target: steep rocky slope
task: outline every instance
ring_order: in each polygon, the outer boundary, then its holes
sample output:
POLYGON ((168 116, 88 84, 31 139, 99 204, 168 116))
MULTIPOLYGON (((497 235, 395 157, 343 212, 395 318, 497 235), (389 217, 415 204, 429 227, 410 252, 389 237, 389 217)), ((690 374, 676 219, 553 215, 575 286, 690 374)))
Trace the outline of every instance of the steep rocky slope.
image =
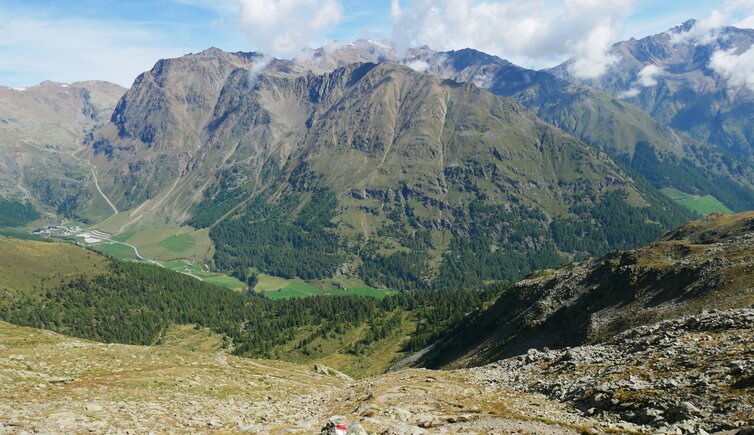
MULTIPOLYGON (((131 220, 168 221, 214 228, 210 234, 218 248, 217 265, 240 274, 249 267, 284 276, 324 278, 358 269, 369 257, 375 261, 368 273, 373 285, 390 285, 383 270, 386 263, 407 262, 430 272, 398 287, 428 285, 441 267, 442 255, 459 235, 490 233, 491 240, 479 247, 498 257, 513 251, 516 263, 500 275, 515 276, 533 267, 560 262, 549 226, 553 221, 569 222, 602 206, 626 209, 620 215, 595 218, 605 233, 610 225, 641 226, 633 235, 641 241, 654 237, 663 229, 683 221, 687 216, 647 186, 634 181, 607 156, 541 121, 515 101, 495 96, 471 84, 463 84, 420 73, 394 63, 353 64, 322 74, 298 70, 285 62, 273 62, 266 70, 249 75, 260 62, 258 54, 232 54, 213 49, 194 55, 159 62, 152 71, 142 75, 118 105, 111 123, 90 137, 91 155, 103 176, 102 187, 121 208, 132 208, 131 220), (261 240, 272 232, 281 253, 294 249, 305 263, 309 255, 328 261, 300 270, 266 252, 250 252, 243 240, 261 240), (509 214, 510 229, 482 227, 476 214, 509 214), (316 232, 319 245, 310 247, 291 235, 316 232), (298 213, 308 213, 307 204, 311 204, 318 229, 298 219, 298 213), (630 216, 636 221, 623 225, 615 220, 630 216), (295 227, 282 231, 271 220, 295 227)), ((592 245, 574 249, 557 246, 569 254, 606 250, 609 246, 635 244, 634 240, 611 241, 599 235, 592 245)), ((570 237, 571 226, 563 224, 564 238, 570 237)))
MULTIPOLYGON (((602 87, 598 89, 562 73, 562 68, 551 71, 537 71, 520 67, 500 58, 470 48, 440 53, 425 47, 410 50, 406 53, 397 53, 386 43, 360 40, 353 43, 324 48, 314 52, 312 60, 296 64, 295 68, 308 68, 318 71, 360 58, 364 61, 377 62, 388 60, 405 64, 426 73, 461 82, 470 82, 495 94, 515 98, 543 119, 550 122, 577 138, 607 152, 645 177, 657 188, 672 187, 695 194, 712 194, 740 212, 754 207, 753 174, 751 167, 739 164, 729 151, 707 143, 700 137, 693 138, 679 126, 669 127, 667 119, 653 119, 651 115, 633 104, 634 100, 602 87), (647 164, 647 159, 658 160, 655 164, 647 164)), ((614 74, 638 74, 633 65, 621 65, 614 74)), ((694 89, 697 94, 705 93, 705 89, 694 89)), ((685 51, 675 56, 681 58, 689 53, 685 51)))
POLYGON ((532 348, 558 348, 604 342, 631 328, 681 316, 700 313, 704 310, 752 307, 754 299, 754 212, 730 216, 715 214, 668 233, 658 242, 635 250, 610 254, 604 257, 556 270, 542 271, 514 285, 502 295, 492 307, 476 316, 456 331, 457 335, 435 349, 436 358, 430 356, 431 365, 469 366, 483 364, 500 358, 523 353, 532 348))
MULTIPOLYGON (((649 90, 634 83, 639 71, 644 65, 637 61, 630 63, 631 53, 642 58, 646 64, 647 44, 642 41, 616 45, 616 52, 626 59, 611 71, 610 77, 620 76, 626 80, 614 80, 626 88, 615 89, 602 83, 582 82, 570 76, 565 66, 548 71, 537 71, 520 67, 498 57, 471 49, 443 52, 434 51, 426 47, 410 50, 404 54, 396 53, 387 43, 362 41, 316 50, 312 61, 297 66, 319 70, 359 58, 371 62, 389 60, 402 63, 427 73, 461 82, 470 82, 495 94, 515 98, 540 117, 585 142, 607 152, 645 177, 657 188, 672 187, 694 194, 712 194, 740 212, 754 208, 754 173, 749 165, 741 165, 730 150, 705 142, 708 138, 695 134, 687 128, 660 117, 653 118, 645 104, 636 104, 636 98, 626 97, 625 91, 635 88, 649 90), (658 161, 648 164, 646 159, 658 161)), ((672 53, 676 62, 695 62, 699 56, 690 52, 690 46, 672 53)), ((688 104, 699 105, 694 96, 706 95, 710 86, 704 85, 685 92, 683 98, 688 99, 688 104)), ((692 68, 668 67, 675 75, 692 68)), ((736 36, 736 44, 746 47, 741 37, 736 36)), ((747 94, 744 89, 736 89, 736 96, 747 94)))
POLYGON ((679 318, 633 329, 599 344, 558 350, 530 351, 525 355, 471 370, 478 382, 493 388, 509 389, 513 385, 521 391, 542 393, 555 400, 570 404, 585 414, 613 422, 610 427, 632 432, 689 433, 695 434, 728 431, 735 434, 741 426, 754 425, 754 314, 754 309, 736 309, 723 311, 704 312, 698 315, 679 318))
POLYGON ((76 216, 96 220, 108 216, 109 207, 103 203, 94 185, 91 166, 74 155, 83 149, 83 139, 94 127, 107 121, 117 101, 126 90, 122 87, 106 82, 91 81, 68 84, 44 82, 39 85, 23 89, 0 87, 0 197, 22 202, 32 201, 39 209, 70 217, 76 216))

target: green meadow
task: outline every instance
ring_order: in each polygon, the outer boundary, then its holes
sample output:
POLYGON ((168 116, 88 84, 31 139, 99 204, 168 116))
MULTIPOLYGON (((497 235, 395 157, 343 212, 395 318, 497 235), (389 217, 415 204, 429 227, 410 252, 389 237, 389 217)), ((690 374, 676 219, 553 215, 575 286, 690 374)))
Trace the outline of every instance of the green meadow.
POLYGON ((279 299, 299 297, 305 297, 317 295, 353 295, 371 297, 381 299, 390 294, 396 293, 395 291, 372 288, 365 285, 359 281, 343 279, 333 280, 322 280, 309 283, 298 279, 286 279, 265 274, 259 274, 255 291, 263 294, 267 297, 274 300, 279 299))
POLYGON ((716 198, 711 195, 696 195, 688 194, 673 188, 663 188, 661 191, 675 202, 703 216, 706 216, 712 213, 719 212, 728 214, 732 214, 733 212, 716 198))

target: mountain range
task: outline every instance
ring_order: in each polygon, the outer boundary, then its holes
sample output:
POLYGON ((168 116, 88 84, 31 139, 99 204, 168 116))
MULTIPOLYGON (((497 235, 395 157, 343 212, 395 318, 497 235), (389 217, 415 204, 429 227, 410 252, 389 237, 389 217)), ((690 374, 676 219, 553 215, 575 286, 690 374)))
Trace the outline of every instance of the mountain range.
MULTIPOLYGON (((198 229, 203 245, 214 245, 213 267, 245 281, 257 272, 288 278, 325 279, 340 275, 356 277, 372 287, 409 288, 476 286, 486 281, 517 279, 536 269, 648 242, 695 215, 678 198, 708 198, 725 210, 742 211, 754 207, 754 176, 740 150, 705 136, 655 109, 665 102, 627 95, 636 77, 646 63, 665 62, 658 83, 665 79, 692 84, 691 75, 714 76, 707 57, 677 68, 666 65, 696 56, 690 47, 667 55, 670 46, 692 47, 692 42, 676 40, 692 23, 665 33, 614 45, 623 60, 600 82, 584 82, 568 75, 568 62, 552 70, 534 71, 472 49, 438 53, 424 46, 399 54, 386 43, 364 40, 317 49, 301 60, 276 60, 257 53, 227 53, 215 48, 160 62, 137 78, 129 90, 100 83, 65 85, 46 84, 23 91, 6 89, 8 104, 49 120, 47 112, 28 103, 44 90, 65 104, 77 104, 54 127, 42 129, 49 136, 18 139, 18 128, 6 122, 11 152, 6 154, 7 178, 20 176, 21 183, 8 182, 6 197, 29 201, 41 212, 90 222, 107 221, 100 227, 115 235, 155 225, 188 226, 198 229), (46 165, 44 173, 60 175, 27 181, 25 165, 46 165)), ((747 32, 726 29, 717 43, 745 45, 747 32)), ((727 81, 717 77, 720 94, 727 81)))
POLYGON ((729 27, 703 35, 692 20, 661 34, 614 44, 615 62, 600 79, 584 80, 571 74, 571 60, 549 70, 531 70, 474 49, 440 52, 423 46, 399 53, 389 42, 364 40, 326 46, 292 61, 214 48, 158 62, 127 89, 106 82, 44 83, 25 89, 0 88, 0 394, 0 433, 144 431, 299 432, 398 433, 453 432, 492 433, 728 433, 753 424, 754 191, 750 91, 724 64, 752 47, 754 31, 729 27))
MULTIPOLYGON (((754 41, 754 30, 727 26, 704 35, 696 35, 696 20, 690 20, 664 33, 617 43, 613 47, 613 52, 619 55, 619 60, 603 78, 581 82, 614 95, 621 95, 627 101, 640 107, 654 118, 701 141, 705 141, 727 152, 729 156, 744 161, 748 167, 751 163, 752 155, 750 138, 746 126, 753 93, 749 88, 738 81, 729 79, 729 71, 712 60, 723 53, 739 55, 748 50, 754 41)), ((561 78, 572 80, 567 63, 555 68, 551 72, 561 78)))
POLYGON ((215 264, 226 271, 250 268, 285 277, 323 278, 342 270, 358 270, 367 283, 401 288, 425 286, 438 274, 459 275, 444 268, 472 269, 464 261, 470 248, 501 266, 484 273, 481 278, 512 278, 540 266, 559 263, 557 248, 568 254, 600 252, 615 246, 632 244, 634 236, 646 241, 685 218, 684 212, 650 187, 637 183, 606 155, 543 122, 514 100, 497 97, 477 87, 423 74, 393 62, 351 64, 320 75, 309 72, 300 75, 278 65, 250 79, 248 70, 255 56, 212 50, 161 63, 138 79, 117 106, 110 123, 89 137, 91 158, 102 174, 102 188, 120 209, 136 209, 132 219, 157 219, 209 228, 216 247, 215 264), (615 216, 596 216, 592 239, 582 246, 566 246, 581 230, 571 224, 578 217, 594 217, 602 210, 615 216), (434 263, 435 273, 387 281, 394 265, 414 269, 434 263), (617 234, 613 241, 606 237, 619 218, 624 228, 637 227, 632 234, 617 234), (460 261, 441 257, 448 249, 460 251, 460 261), (250 246, 240 241, 250 239, 269 241, 250 246), (467 243, 475 234, 485 245, 467 243), (293 250, 299 255, 295 264, 289 264, 293 250), (192 81, 183 77, 190 66, 192 81), (495 247, 508 245, 505 255, 495 247))

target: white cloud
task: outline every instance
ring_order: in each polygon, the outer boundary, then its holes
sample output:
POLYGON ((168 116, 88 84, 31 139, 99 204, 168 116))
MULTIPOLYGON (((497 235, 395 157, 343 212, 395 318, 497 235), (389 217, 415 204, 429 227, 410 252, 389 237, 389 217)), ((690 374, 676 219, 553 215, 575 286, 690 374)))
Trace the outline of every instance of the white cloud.
POLYGON ((397 19, 401 16, 401 11, 400 0, 391 0, 391 14, 393 18, 393 19, 397 19))
POLYGON ((661 76, 664 72, 664 70, 658 66, 653 64, 649 64, 642 69, 638 74, 637 82, 640 86, 645 87, 653 87, 658 84, 657 77, 661 76))
POLYGON ((722 11, 714 10, 706 17, 696 22, 693 27, 686 31, 675 33, 671 33, 670 38, 672 44, 676 45, 680 45, 688 43, 695 43, 708 44, 717 38, 720 29, 726 22, 726 16, 722 11))
POLYGON ((318 44, 322 41, 315 41, 329 27, 338 24, 342 19, 342 8, 339 0, 240 0, 240 10, 239 23, 257 49, 268 55, 288 58, 300 55, 302 50, 309 44, 318 44))
POLYGON ((743 28, 751 28, 754 24, 754 0, 727 0, 721 8, 713 11, 705 18, 699 21, 688 31, 671 34, 671 42, 678 44, 690 43, 695 44, 711 44, 718 49, 710 57, 709 67, 732 86, 737 87, 747 87, 754 90, 754 47, 742 47, 724 48, 720 46, 723 42, 720 38, 722 28, 729 23, 736 27, 743 28))
POLYGON ((722 8, 711 11, 707 16, 697 21, 695 25, 690 29, 686 31, 671 34, 671 42, 675 44, 696 43, 705 44, 709 44, 713 42, 719 37, 719 33, 722 27, 726 25, 731 25, 741 28, 751 28, 754 23, 754 0, 727 0, 722 6, 722 8))
POLYGON ((606 73, 608 68, 619 61, 619 57, 609 52, 611 44, 614 40, 614 32, 608 23, 597 27, 584 39, 576 43, 575 47, 577 54, 575 60, 569 67, 571 72, 577 77, 585 79, 595 79, 600 77, 606 73))
POLYGON ((421 72, 426 72, 430 65, 425 61, 417 59, 406 64, 409 67, 416 71, 421 72))
POLYGON ((52 19, 8 14, 0 28, 0 73, 7 84, 18 86, 32 85, 33 81, 50 80, 65 82, 92 79, 108 80, 129 87, 138 74, 151 68, 157 59, 178 56, 189 50, 168 45, 157 35, 137 25, 81 19, 52 19))
POLYGON ((618 97, 623 99, 626 98, 631 98, 635 97, 639 95, 641 91, 637 88, 633 87, 628 90, 619 94, 618 97))
POLYGON ((754 90, 754 46, 741 54, 736 54, 735 50, 725 51, 721 50, 714 53, 711 58, 710 64, 710 68, 722 77, 727 80, 729 84, 733 86, 744 87, 754 90))
POLYGON ((612 43, 620 38, 620 30, 632 7, 632 0, 533 0, 526 2, 511 0, 498 1, 486 0, 412 0, 404 5, 395 0, 391 2, 394 19, 393 37, 399 49, 427 44, 434 49, 446 50, 470 47, 503 57, 518 63, 534 66, 547 66, 575 55, 574 72, 585 77, 595 77, 604 73, 617 59, 609 51, 612 43))

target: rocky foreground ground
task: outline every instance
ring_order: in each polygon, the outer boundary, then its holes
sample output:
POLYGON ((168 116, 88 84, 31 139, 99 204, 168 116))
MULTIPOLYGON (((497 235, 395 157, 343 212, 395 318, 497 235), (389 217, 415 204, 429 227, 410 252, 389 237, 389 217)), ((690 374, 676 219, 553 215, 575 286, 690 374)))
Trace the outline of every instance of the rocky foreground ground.
POLYGON ((250 360, 219 353, 188 352, 177 348, 110 345, 70 338, 46 331, 19 327, 0 322, 0 433, 189 433, 215 432, 276 433, 318 433, 331 417, 338 416, 346 423, 359 423, 368 433, 504 433, 515 432, 554 434, 579 432, 598 423, 541 394, 510 390, 491 389, 472 380, 472 372, 438 372, 426 370, 408 370, 358 381, 316 372, 314 368, 273 361, 250 360))
POLYGON ((667 321, 630 330, 602 344, 559 350, 530 350, 526 355, 505 360, 469 371, 478 382, 492 389, 499 388, 541 393, 603 421, 614 422, 608 427, 634 432, 686 433, 699 434, 727 431, 735 433, 742 427, 754 425, 754 309, 739 309, 720 312, 716 311, 667 321))
POLYGON ((0 433, 238 433, 319 433, 329 420, 351 424, 352 433, 418 434, 423 433, 699 433, 722 431, 733 433, 754 422, 754 309, 709 313, 632 330, 604 344, 563 350, 530 351, 527 355, 479 368, 453 371, 406 370, 357 381, 292 364, 238 358, 221 353, 191 352, 172 347, 147 347, 103 344, 74 339, 48 332, 0 323, 0 433))

